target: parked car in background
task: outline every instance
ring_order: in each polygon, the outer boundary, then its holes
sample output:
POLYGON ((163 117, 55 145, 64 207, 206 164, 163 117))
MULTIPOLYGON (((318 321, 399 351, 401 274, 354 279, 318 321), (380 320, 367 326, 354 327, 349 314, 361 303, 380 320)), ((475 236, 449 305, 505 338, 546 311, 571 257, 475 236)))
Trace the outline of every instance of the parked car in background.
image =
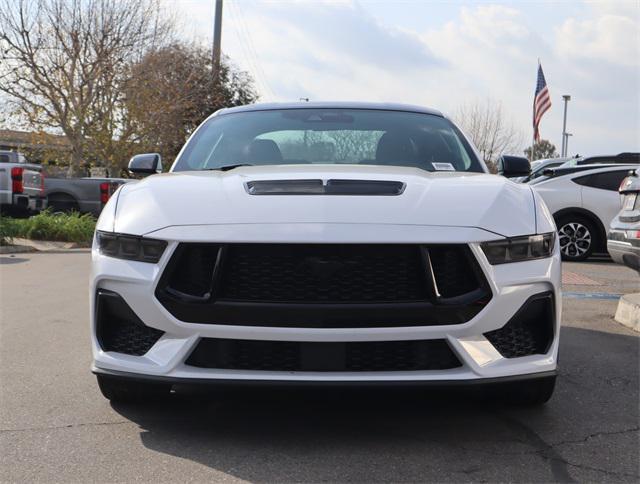
POLYGON ((24 215, 37 212, 47 207, 44 185, 44 176, 41 165, 29 163, 24 155, 18 152, 0 150, 0 207, 3 213, 14 215, 24 215))
POLYGON ((552 158, 548 159, 544 159, 533 161, 531 164, 531 171, 529 175, 521 177, 516 178, 512 178, 512 180, 517 182, 526 183, 531 181, 541 176, 542 176, 543 172, 545 169, 557 167, 563 164, 572 158, 552 158))
POLYGON ((589 165, 602 164, 636 164, 640 163, 640 153, 625 152, 617 155, 604 155, 585 157, 578 157, 568 160, 559 167, 568 167, 589 165))
POLYGON ((622 209, 611 223, 607 246, 609 253, 614 261, 626 265, 631 268, 640 271, 640 174, 638 169, 631 171, 628 177, 624 179, 620 186, 619 191, 622 197, 622 209))
POLYGON ((66 212, 75 211, 83 213, 90 213, 97 217, 106 203, 119 186, 131 180, 118 178, 54 178, 46 177, 44 185, 49 207, 55 212, 66 212))
POLYGON ((596 250, 606 250, 607 230, 620 208, 620 198, 618 191, 621 182, 628 174, 630 169, 638 168, 637 164, 610 164, 606 165, 596 165, 578 166, 545 170, 546 174, 529 184, 541 195, 552 214, 557 226, 561 252, 563 260, 572 261, 585 260, 596 250))

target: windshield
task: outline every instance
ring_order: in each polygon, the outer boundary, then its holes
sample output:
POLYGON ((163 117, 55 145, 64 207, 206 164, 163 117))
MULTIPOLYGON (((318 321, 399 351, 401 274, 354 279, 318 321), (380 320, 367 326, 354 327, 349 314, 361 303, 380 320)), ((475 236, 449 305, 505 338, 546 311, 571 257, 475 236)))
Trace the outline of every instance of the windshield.
POLYGON ((483 168, 465 139, 450 121, 440 116, 407 112, 360 109, 301 109, 291 109, 241 112, 215 116, 206 121, 190 139, 174 165, 173 171, 217 169, 237 165, 331 164, 388 165, 415 167, 430 171, 465 171, 484 172, 483 168))

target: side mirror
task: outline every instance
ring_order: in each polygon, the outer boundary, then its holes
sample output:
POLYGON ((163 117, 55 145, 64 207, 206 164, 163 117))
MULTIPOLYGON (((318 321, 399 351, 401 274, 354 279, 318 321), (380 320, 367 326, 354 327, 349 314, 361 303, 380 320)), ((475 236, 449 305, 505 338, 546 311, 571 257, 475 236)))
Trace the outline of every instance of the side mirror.
POLYGON ((508 155, 503 155, 498 159, 497 168, 498 174, 508 178, 528 176, 531 172, 531 168, 529 160, 524 157, 508 155))
POLYGON ((129 172, 136 174, 148 175, 162 172, 162 163, 160 154, 156 153, 148 153, 144 154, 139 154, 132 157, 129 162, 128 167, 129 172))

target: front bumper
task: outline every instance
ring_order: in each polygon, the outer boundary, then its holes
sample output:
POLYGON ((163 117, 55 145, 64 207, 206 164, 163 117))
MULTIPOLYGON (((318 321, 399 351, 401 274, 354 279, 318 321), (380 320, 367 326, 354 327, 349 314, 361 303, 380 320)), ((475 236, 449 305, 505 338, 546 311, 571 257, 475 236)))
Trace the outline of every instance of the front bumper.
POLYGON ((276 382, 269 380, 232 379, 226 378, 221 379, 207 378, 192 378, 188 379, 117 371, 103 369, 92 365, 91 370, 93 374, 106 376, 115 379, 140 382, 160 383, 176 385, 215 386, 225 386, 225 385, 258 387, 267 385, 271 387, 275 384, 282 386, 293 385, 297 386, 322 387, 327 386, 336 387, 345 386, 352 387, 403 386, 412 387, 416 386, 437 387, 471 387, 479 385, 503 385, 520 382, 552 378, 557 376, 557 370, 494 378, 446 380, 360 380, 356 381, 350 380, 335 381, 323 380, 309 380, 301 381, 280 379, 276 382))
MULTIPOLYGON (((561 306, 560 283, 560 260, 557 249, 552 258, 494 266, 489 265, 477 242, 490 239, 492 235, 481 230, 446 228, 451 243, 459 243, 462 238, 473 241, 470 246, 490 286, 493 296, 485 308, 467 323, 453 325, 361 328, 312 328, 247 326, 189 323, 178 320, 161 305, 154 294, 161 275, 178 243, 171 240, 158 265, 128 261, 101 256, 94 246, 91 289, 92 303, 93 372, 132 377, 165 379, 172 382, 208 382, 231 381, 359 383, 428 382, 447 384, 454 382, 488 382, 492 379, 514 377, 523 375, 540 376, 556 370, 561 306), (444 340, 461 362, 461 366, 441 370, 395 371, 275 371, 203 368, 184 364, 202 338, 300 342, 368 342, 426 340, 444 340), (550 292, 555 300, 553 338, 546 353, 513 358, 504 358, 484 335, 505 325, 532 296, 550 292), (135 356, 103 350, 96 337, 95 294, 98 289, 115 292, 121 296, 136 315, 148 326, 165 332, 145 355, 135 356)), ((351 227, 350 240, 345 240, 345 229, 341 229, 339 239, 321 238, 323 243, 387 243, 397 241, 399 227, 384 226, 373 232, 368 228, 351 227), (357 233, 358 229, 367 231, 366 236, 357 233)), ((411 237, 404 236, 402 242, 447 242, 441 232, 435 236, 433 228, 423 227, 421 233, 413 226, 411 237)), ((247 242, 246 238, 234 237, 233 227, 217 228, 225 233, 224 239, 202 234, 202 227, 196 228, 198 241, 218 240, 247 242)), ((190 240, 189 228, 182 228, 181 240, 190 240)), ((309 241, 318 242, 318 233, 310 234, 309 241)))

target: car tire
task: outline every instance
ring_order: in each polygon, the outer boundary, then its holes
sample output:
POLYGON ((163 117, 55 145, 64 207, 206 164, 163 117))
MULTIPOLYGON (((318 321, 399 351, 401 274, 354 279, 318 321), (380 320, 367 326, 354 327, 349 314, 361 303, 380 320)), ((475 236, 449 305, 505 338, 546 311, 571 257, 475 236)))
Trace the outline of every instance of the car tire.
POLYGON ((511 384, 503 389, 504 398, 507 403, 518 406, 539 406, 544 404, 549 401, 553 394, 555 389, 556 377, 554 376, 520 382, 511 384))
POLYGON ((171 385, 167 384, 132 381, 114 378, 103 375, 96 375, 99 388, 103 396, 112 402, 138 402, 163 399, 171 392, 171 385))
POLYGON ((579 215, 564 215, 556 220, 562 260, 575 262, 586 260, 593 252, 599 241, 598 231, 596 226, 591 220, 579 215))

